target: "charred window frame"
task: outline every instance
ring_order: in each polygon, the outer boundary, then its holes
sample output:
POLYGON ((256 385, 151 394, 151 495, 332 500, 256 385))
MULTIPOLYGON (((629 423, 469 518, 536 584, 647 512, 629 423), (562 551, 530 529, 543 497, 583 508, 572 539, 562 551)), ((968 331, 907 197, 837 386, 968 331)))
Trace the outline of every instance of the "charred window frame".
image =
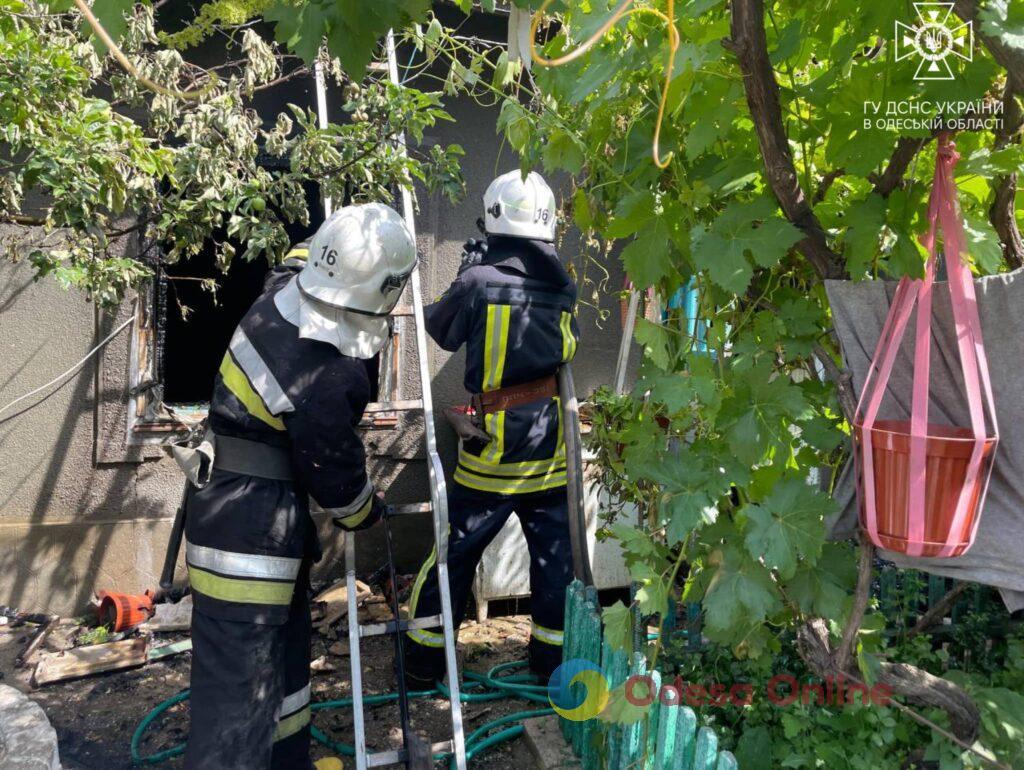
MULTIPOLYGON (((203 399, 190 399, 188 404, 166 402, 169 317, 175 311, 172 283, 175 277, 168 274, 160 244, 144 240, 139 245, 139 257, 153 270, 153 277, 140 288, 129 358, 128 418, 126 443, 130 445, 167 444, 184 436, 193 425, 207 416, 216 371, 210 372, 203 399)), ((405 347, 403 340, 411 327, 403 320, 412 314, 411 308, 406 304, 396 308, 390 320, 389 340, 379 354, 367 363, 371 380, 376 386, 371 393, 372 402, 367 408, 360 426, 366 429, 393 429, 399 425, 399 411, 407 407, 402 392, 401 364, 405 347)), ((191 330, 200 344, 216 345, 218 349, 212 352, 218 363, 227 346, 226 340, 211 339, 197 327, 191 330)), ((256 291, 240 305, 236 302, 231 311, 234 315, 221 321, 232 329, 260 292, 256 291)), ((269 168, 286 161, 268 156, 261 159, 261 164, 269 168)))

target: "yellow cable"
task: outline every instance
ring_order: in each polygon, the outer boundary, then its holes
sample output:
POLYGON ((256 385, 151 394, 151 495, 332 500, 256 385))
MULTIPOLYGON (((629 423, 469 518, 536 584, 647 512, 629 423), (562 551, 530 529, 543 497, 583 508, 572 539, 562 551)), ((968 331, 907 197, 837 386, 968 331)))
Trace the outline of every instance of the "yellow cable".
POLYGON ((660 155, 660 136, 674 64, 674 58, 680 43, 679 33, 674 24, 674 0, 667 0, 667 14, 653 8, 629 8, 635 0, 622 0, 610 16, 594 34, 573 51, 558 58, 548 59, 541 56, 536 49, 536 33, 544 12, 555 0, 545 0, 541 7, 532 17, 530 31, 530 49, 531 59, 542 66, 557 67, 573 61, 587 52, 622 18, 632 13, 650 13, 665 22, 669 32, 669 54, 665 69, 665 77, 660 99, 656 124, 652 145, 652 157, 656 166, 661 169, 667 168, 673 157, 672 151, 663 160, 660 155))
POLYGON ((184 92, 167 88, 142 75, 126 56, 92 12, 84 0, 75 0, 76 5, 93 30, 125 71, 148 89, 162 95, 182 99, 198 99, 210 92, 213 87, 213 83, 194 91, 184 92))

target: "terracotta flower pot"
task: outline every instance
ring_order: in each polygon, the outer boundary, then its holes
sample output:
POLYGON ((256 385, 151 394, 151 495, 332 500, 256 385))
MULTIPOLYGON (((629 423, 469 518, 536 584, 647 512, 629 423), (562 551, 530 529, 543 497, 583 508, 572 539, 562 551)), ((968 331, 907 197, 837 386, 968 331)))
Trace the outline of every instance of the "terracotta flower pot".
POLYGON ((140 595, 132 595, 109 591, 101 591, 96 594, 100 602, 97 612, 101 624, 112 624, 112 630, 116 632, 132 628, 146 621, 154 612, 152 595, 149 591, 140 595))
MULTIPOLYGON (((924 534, 920 556, 937 557, 949 541, 953 546, 950 557, 962 555, 970 546, 981 499, 998 439, 990 436, 984 442, 981 471, 976 475, 968 496, 967 511, 956 532, 952 532, 956 507, 965 484, 969 461, 975 442, 971 429, 929 423, 926 447, 924 534)), ((876 544, 893 551, 910 554, 911 543, 908 506, 910 447, 910 421, 878 420, 870 431, 871 437, 878 538, 876 544)), ((858 448, 858 459, 863 462, 863 433, 861 425, 854 425, 854 433, 858 448)), ((867 529, 864 494, 859 496, 860 522, 867 529)), ((863 476, 857 481, 863 486, 863 476)))

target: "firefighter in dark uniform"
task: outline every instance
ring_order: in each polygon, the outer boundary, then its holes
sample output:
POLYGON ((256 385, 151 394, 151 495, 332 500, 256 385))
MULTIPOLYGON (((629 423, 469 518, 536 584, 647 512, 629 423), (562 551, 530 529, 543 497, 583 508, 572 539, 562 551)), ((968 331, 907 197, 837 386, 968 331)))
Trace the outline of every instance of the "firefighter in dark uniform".
POLYGON ((308 592, 309 566, 321 555, 308 503, 310 496, 344 530, 362 529, 378 521, 383 507, 367 476, 364 448, 356 428, 371 394, 366 364, 388 339, 388 318, 417 259, 413 239, 398 214, 385 205, 369 204, 342 208, 327 220, 308 243, 293 248, 282 266, 271 272, 264 291, 236 328, 216 379, 209 415, 209 435, 200 449, 213 458, 194 475, 200 486, 191 490, 186 518, 186 558, 194 602, 192 626, 191 727, 185 761, 186 768, 307 770, 310 766, 310 699, 309 676, 311 625, 308 592))
MULTIPOLYGON (((457 279, 438 301, 425 309, 425 329, 443 349, 454 352, 466 344, 465 386, 470 395, 476 435, 460 431, 461 442, 449 498, 450 533, 448 563, 451 596, 456 630, 462 619, 476 568, 485 550, 514 511, 518 515, 530 553, 532 627, 529 652, 531 670, 546 678, 561 662, 565 589, 573 575, 567 516, 566 455, 556 377, 557 367, 573 359, 580 334, 575 316, 576 286, 559 260, 554 245, 556 206, 553 193, 539 174, 513 171, 494 180, 484 196, 486 243, 469 241, 457 279)), ((407 632, 413 644, 405 644, 407 684, 423 690, 444 674, 443 639, 437 630, 418 629, 407 632)), ((412 618, 431 615, 441 611, 432 551, 414 583, 409 607, 412 618)))

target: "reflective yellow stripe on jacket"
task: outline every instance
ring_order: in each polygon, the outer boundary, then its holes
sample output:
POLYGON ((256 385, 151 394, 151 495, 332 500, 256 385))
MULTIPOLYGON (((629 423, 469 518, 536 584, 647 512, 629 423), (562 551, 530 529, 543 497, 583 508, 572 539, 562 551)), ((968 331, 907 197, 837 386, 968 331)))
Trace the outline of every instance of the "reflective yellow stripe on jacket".
POLYGON ((551 458, 517 462, 502 462, 505 439, 504 423, 505 411, 485 415, 485 430, 493 438, 479 455, 471 454, 460 444, 455 480, 463 485, 481 491, 503 494, 522 494, 545 491, 558 488, 566 483, 566 453, 562 430, 561 399, 555 396, 554 401, 558 415, 558 425, 555 454, 551 458))
POLYGON ((501 387, 507 351, 507 341, 511 310, 511 306, 488 304, 487 309, 484 346, 484 360, 482 388, 484 392, 495 390, 501 387))
POLYGON ((498 494, 526 494, 552 490, 567 485, 566 474, 563 463, 561 470, 553 469, 548 473, 531 477, 505 478, 492 478, 468 470, 460 466, 456 470, 454 477, 456 481, 464 486, 480 491, 498 494))
POLYGON ((310 687, 308 682, 303 688, 286 696, 283 701, 278 714, 278 719, 273 738, 275 742, 285 739, 297 733, 310 723, 311 718, 310 697, 310 687))
POLYGON ((570 362, 574 357, 576 350, 577 340, 572 331, 571 318, 572 318, 570 313, 564 311, 561 313, 560 326, 562 341, 562 362, 570 362))
POLYGON ((225 354, 220 367, 219 372, 226 387, 242 404, 249 414, 257 418, 276 430, 283 431, 285 427, 283 421, 271 414, 241 369, 232 357, 230 351, 225 354))
POLYGON ((232 337, 229 348, 222 361, 219 372, 225 385, 250 414, 276 430, 283 431, 285 427, 279 415, 293 410, 294 406, 277 381, 269 367, 248 338, 243 329, 239 326, 232 337))

